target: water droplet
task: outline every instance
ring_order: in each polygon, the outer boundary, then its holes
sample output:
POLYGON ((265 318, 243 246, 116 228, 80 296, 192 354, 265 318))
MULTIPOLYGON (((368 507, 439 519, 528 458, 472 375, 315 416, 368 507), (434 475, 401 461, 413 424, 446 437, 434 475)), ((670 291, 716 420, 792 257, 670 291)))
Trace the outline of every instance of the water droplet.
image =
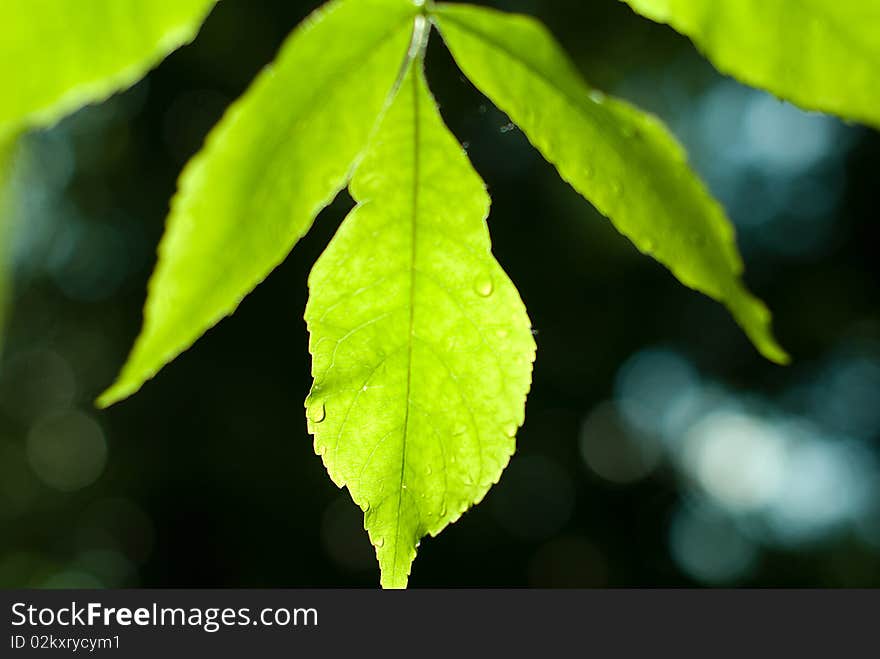
POLYGON ((602 92, 598 90, 594 89, 589 94, 589 99, 595 103, 602 103, 606 100, 606 95, 602 92))
POLYGON ((360 504, 361 510, 365 513, 366 513, 371 509, 371 505, 368 500, 364 499, 362 503, 360 504))
POLYGON ((322 403, 315 403, 309 407, 307 415, 310 421, 314 423, 320 423, 324 421, 326 417, 325 405, 322 403))
POLYGON ((402 483, 401 487, 403 487, 401 488, 405 490, 407 489, 407 485, 406 483, 402 483))
POLYGON ((647 238, 643 243, 643 247, 644 251, 650 254, 654 252, 657 246, 655 240, 651 238, 647 238))
POLYGON ((433 472, 433 470, 431 466, 429 464, 426 469, 426 471, 427 475, 431 475, 433 472))
POLYGON ((515 438, 518 429, 518 425, 512 422, 504 426, 504 432, 507 437, 512 439, 515 438))
POLYGON ((496 334, 499 338, 503 339, 508 337, 509 332, 505 329, 497 329, 496 334))
POLYGON ((377 548, 381 548, 385 545, 385 541, 384 537, 380 537, 375 541, 374 546, 377 548))
POLYGON ((477 294, 483 297, 489 297, 494 292, 494 284, 491 278, 487 276, 479 276, 474 283, 474 289, 477 294))
POLYGON ((439 514, 442 517, 446 516, 448 511, 447 512, 447 507, 445 502, 442 502, 439 514))
POLYGON ((467 151, 470 147, 470 142, 466 141, 462 143, 462 146, 465 151, 467 151))
POLYGON ((318 456, 323 456, 326 454, 327 450, 327 446, 326 445, 322 445, 318 447, 317 448, 316 452, 318 456))
POLYGON ((502 134, 512 132, 517 127, 511 122, 501 127, 500 126, 500 131, 502 134))

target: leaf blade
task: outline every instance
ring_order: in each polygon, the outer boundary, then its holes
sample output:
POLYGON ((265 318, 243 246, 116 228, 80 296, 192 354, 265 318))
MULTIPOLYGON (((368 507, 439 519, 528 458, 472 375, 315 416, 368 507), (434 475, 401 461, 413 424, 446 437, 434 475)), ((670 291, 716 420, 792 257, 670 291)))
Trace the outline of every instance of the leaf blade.
POLYGON ((159 260, 150 282, 143 329, 117 381, 97 401, 103 407, 127 397, 237 306, 285 257, 321 211, 345 185, 387 101, 408 48, 416 6, 396 0, 337 0, 318 10, 291 34, 273 65, 266 68, 208 136, 205 146, 183 170, 159 251, 159 260), (309 71, 310 84, 297 84, 304 71, 309 71))
POLYGON ((659 120, 624 102, 606 96, 589 87, 552 36, 540 23, 526 16, 507 14, 475 6, 442 4, 435 7, 437 25, 457 63, 474 84, 517 123, 536 148, 556 167, 562 177, 589 201, 641 250, 667 267, 683 283, 725 304, 760 352, 773 362, 784 363, 789 359, 770 332, 770 311, 741 284, 742 263, 736 247, 734 230, 721 208, 687 164, 685 152, 659 120))
POLYGON ((309 279, 310 297, 306 312, 315 382, 306 404, 316 449, 336 485, 348 487, 354 501, 365 510, 365 526, 377 551, 384 587, 405 587, 419 538, 437 534, 483 496, 497 480, 513 452, 515 432, 524 420, 524 401, 530 385, 535 349, 527 314, 514 286, 492 256, 487 225, 489 197, 460 145, 445 127, 424 81, 420 65, 408 75, 370 151, 356 173, 350 189, 359 202, 315 266, 309 279))
POLYGON ((756 0, 622 0, 638 13, 654 21, 668 24, 691 39, 701 52, 722 72, 752 86, 763 88, 806 109, 831 113, 880 128, 880 5, 863 0, 838 0, 834 2, 777 0, 773 2, 756 0))
POLYGON ((86 6, 76 0, 5 0, 0 5, 0 91, 0 133, 15 127, 48 126, 83 105, 102 100, 112 94, 133 84, 171 52, 194 38, 203 21, 217 0, 176 0, 172 2, 156 2, 152 0, 93 0, 86 6))

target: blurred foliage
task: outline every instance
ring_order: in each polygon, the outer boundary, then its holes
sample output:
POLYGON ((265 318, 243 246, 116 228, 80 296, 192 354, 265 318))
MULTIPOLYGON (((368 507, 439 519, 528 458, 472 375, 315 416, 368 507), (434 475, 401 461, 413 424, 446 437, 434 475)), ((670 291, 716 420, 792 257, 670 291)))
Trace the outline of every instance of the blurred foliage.
MULTIPOLYGON (((492 190, 494 251, 518 285, 537 329, 540 355, 517 454, 500 485, 446 534, 423 543, 411 585, 590 586, 710 584, 864 586, 880 584, 880 510, 877 506, 880 378, 877 230, 874 196, 880 153, 878 134, 798 110, 719 76, 683 36, 639 18, 616 0, 542 2, 523 0, 493 4, 534 14, 548 24, 591 82, 656 112, 670 124, 737 225, 751 285, 775 310, 781 340, 796 360, 787 370, 761 361, 720 308, 691 293, 621 240, 459 74, 438 39, 429 48, 427 68, 445 116, 492 190)), ((0 381, 0 582, 4 585, 321 586, 375 583, 374 560, 356 508, 328 482, 302 422, 302 402, 310 383, 304 321, 306 275, 352 202, 343 196, 322 215, 298 249, 239 309, 132 400, 107 412, 94 412, 90 402, 114 374, 139 326, 139 311, 177 173, 233 98, 240 94, 312 3, 224 0, 210 16, 198 42, 176 53, 133 89, 26 139, 19 184, 22 227, 13 250, 15 293, 0 381)))
POLYGON ((85 12, 82 3, 75 0, 5 0, 0 7, 0 24, 2 31, 0 52, 0 135, 18 127, 47 126, 88 103, 102 101, 112 94, 135 83, 167 54, 194 37, 202 21, 217 0, 176 0, 172 2, 157 2, 153 0, 92 0, 85 12))
POLYGON ((880 127, 880 6, 873 0, 838 0, 832 3, 813 3, 796 0, 769 2, 762 0, 623 0, 645 16, 671 25, 683 34, 688 35, 721 71, 747 83, 767 90, 804 108, 827 112, 880 127))

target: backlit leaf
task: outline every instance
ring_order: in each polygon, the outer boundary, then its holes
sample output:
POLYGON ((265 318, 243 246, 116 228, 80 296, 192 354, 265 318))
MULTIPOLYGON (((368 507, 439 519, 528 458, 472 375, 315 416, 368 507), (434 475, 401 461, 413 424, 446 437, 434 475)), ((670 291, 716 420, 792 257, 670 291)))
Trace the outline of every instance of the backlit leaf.
POLYGON ((216 0, 1 0, 0 5, 0 134, 16 126, 28 127, 49 125, 85 104, 102 100, 114 92, 132 85, 169 53, 192 39, 216 0))
POLYGON ((590 88, 546 29, 534 19, 471 6, 442 4, 436 7, 439 28, 459 65, 473 83, 515 121, 534 144, 569 183, 615 224, 640 250, 667 266, 683 283, 724 303, 763 355, 774 361, 785 362, 788 358, 770 333, 770 315, 765 306, 748 292, 740 280, 742 265, 735 243, 734 230, 721 208, 689 167, 683 150, 659 119, 590 88))
POLYGON ((766 89, 781 97, 808 109, 832 113, 880 127, 880 3, 875 0, 623 0, 639 13, 658 22, 667 23, 690 38, 718 69, 748 84, 766 89))
POLYGON ((182 174, 159 252, 159 261, 151 279, 142 332, 117 382, 98 401, 106 406, 129 395, 224 316, 233 312, 243 298, 284 259, 295 243, 307 232, 316 216, 343 188, 386 104, 409 48, 417 6, 401 0, 336 0, 317 11, 291 34, 274 63, 267 67, 209 135, 204 149, 192 159, 182 174))
POLYGON ((310 299, 306 311, 315 382, 306 404, 310 430, 315 436, 315 446, 336 485, 348 487, 354 501, 365 511, 365 526, 377 551, 384 587, 405 587, 419 540, 426 535, 435 535, 483 497, 499 478, 515 448, 515 435, 524 418, 524 401, 530 385, 535 348, 527 315, 516 289, 492 255, 486 220, 490 201, 482 181, 473 170, 462 147, 446 129, 423 78, 420 60, 416 60, 350 188, 358 203, 310 274, 310 299))

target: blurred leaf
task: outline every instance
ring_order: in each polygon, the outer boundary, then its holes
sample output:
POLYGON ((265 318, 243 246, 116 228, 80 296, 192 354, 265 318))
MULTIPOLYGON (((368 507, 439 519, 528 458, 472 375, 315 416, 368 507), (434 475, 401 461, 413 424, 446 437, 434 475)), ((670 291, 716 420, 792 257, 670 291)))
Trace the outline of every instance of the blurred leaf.
POLYGON ((445 127, 419 67, 409 72, 372 148, 352 180, 351 192, 359 202, 315 266, 309 281, 311 295, 306 311, 315 382, 306 404, 310 430, 315 434, 315 446, 336 485, 348 487, 355 502, 365 511, 365 525, 376 548, 384 587, 405 587, 420 537, 437 534, 483 497, 500 476, 515 448, 515 433, 524 420, 524 403, 530 384, 535 348, 528 317, 517 291, 493 257, 486 221, 491 200, 460 145, 445 127))
POLYGON ((2 0, 0 7, 0 134, 17 125, 30 126, 49 125, 85 104, 102 100, 117 91, 133 84, 172 51, 193 39, 204 19, 217 0, 13 0, 2 0))
POLYGON ((583 195, 640 249, 668 267, 682 283, 703 292, 725 304, 763 355, 776 362, 787 362, 787 357, 770 332, 770 315, 763 303, 750 295, 739 279, 742 269, 733 228, 721 208, 687 164, 684 151, 659 120, 623 102, 589 89, 557 43, 541 24, 530 18, 472 6, 443 4, 436 8, 440 31, 461 68, 474 84, 514 120, 564 179, 583 195))
POLYGON ((310 227, 316 216, 344 187, 388 99, 408 50, 416 7, 401 0, 337 0, 317 11, 291 34, 274 63, 266 68, 208 136, 204 149, 184 168, 159 251, 159 260, 149 286, 143 329, 117 382, 98 401, 104 407, 132 394, 164 365, 190 346, 203 332, 234 311, 243 298, 279 264, 310 227))
POLYGON ((17 137, 10 135, 0 135, 0 349, 2 349, 6 323, 6 317, 9 288, 9 274, 10 240, 14 211, 11 196, 13 165, 18 143, 17 137))
POLYGON ((690 38, 721 72, 731 75, 747 84, 760 87, 807 109, 832 113, 880 127, 880 1, 867 0, 623 0, 639 13, 658 22, 666 23, 690 38))

